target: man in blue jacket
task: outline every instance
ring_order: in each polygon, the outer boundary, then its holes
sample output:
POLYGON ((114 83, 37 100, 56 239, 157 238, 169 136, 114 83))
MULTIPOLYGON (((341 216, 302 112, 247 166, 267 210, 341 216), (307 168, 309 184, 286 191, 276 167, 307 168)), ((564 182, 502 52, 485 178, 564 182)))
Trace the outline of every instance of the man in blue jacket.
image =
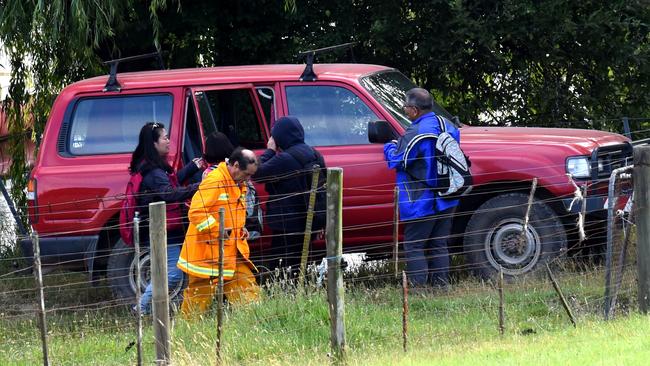
MULTIPOLYGON (((446 241, 451 232, 453 208, 458 205, 458 200, 443 199, 437 196, 435 190, 437 179, 437 168, 435 156, 435 143, 430 139, 416 139, 423 134, 441 134, 441 129, 433 109, 433 100, 429 92, 421 88, 415 88, 407 91, 403 111, 412 123, 399 140, 387 143, 384 147, 384 155, 390 169, 396 169, 399 192, 399 207, 400 221, 404 221, 404 239, 403 246, 407 261, 407 276, 412 286, 422 286, 447 287, 449 283, 448 273, 450 260, 446 241), (419 141, 411 144, 412 140, 419 141)), ((460 133, 456 127, 447 122, 447 131, 455 140, 460 141, 460 133)))

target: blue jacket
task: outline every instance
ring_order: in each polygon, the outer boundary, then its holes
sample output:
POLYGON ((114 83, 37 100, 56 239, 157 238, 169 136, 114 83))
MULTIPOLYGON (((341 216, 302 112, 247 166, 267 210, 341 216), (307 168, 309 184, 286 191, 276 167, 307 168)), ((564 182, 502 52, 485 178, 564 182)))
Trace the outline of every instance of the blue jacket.
MULTIPOLYGON (((401 221, 410 220, 430 216, 458 205, 458 200, 444 199, 437 197, 432 187, 436 187, 437 179, 437 169, 435 157, 435 147, 430 140, 425 140, 421 143, 417 143, 414 147, 409 150, 409 156, 404 155, 409 142, 421 134, 440 134, 441 132, 435 113, 431 112, 421 116, 411 124, 397 143, 391 142, 384 145, 384 154, 389 168, 396 169, 397 177, 397 184, 399 188, 399 208, 401 221), (408 167, 410 172, 417 172, 416 176, 428 177, 424 180, 418 180, 413 175, 406 172, 404 168, 404 162, 408 167)), ((460 131, 450 123, 446 123, 447 131, 454 139, 460 142, 460 131)))
POLYGON ((287 116, 277 120, 271 132, 276 144, 279 149, 277 153, 271 149, 267 149, 260 158, 261 163, 253 179, 260 183, 265 183, 265 188, 269 195, 266 205, 266 214, 265 221, 274 231, 289 232, 299 232, 304 231, 306 220, 306 213, 307 209, 304 196, 296 193, 309 191, 304 174, 298 173, 304 169, 303 165, 288 152, 300 156, 304 156, 306 161, 316 161, 317 159, 313 149, 304 142, 304 129, 296 117, 287 116))

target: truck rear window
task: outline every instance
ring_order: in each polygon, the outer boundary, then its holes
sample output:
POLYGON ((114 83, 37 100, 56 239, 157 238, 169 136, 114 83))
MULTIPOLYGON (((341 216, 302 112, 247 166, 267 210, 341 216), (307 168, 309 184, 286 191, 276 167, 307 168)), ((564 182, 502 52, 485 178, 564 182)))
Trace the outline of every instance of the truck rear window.
POLYGON ((157 122, 164 123, 169 132, 170 127, 173 99, 171 95, 161 94, 154 95, 135 95, 99 98, 87 98, 79 100, 76 105, 69 126, 66 143, 66 152, 72 155, 88 155, 118 153, 131 153, 137 145, 139 131, 146 122, 157 122))

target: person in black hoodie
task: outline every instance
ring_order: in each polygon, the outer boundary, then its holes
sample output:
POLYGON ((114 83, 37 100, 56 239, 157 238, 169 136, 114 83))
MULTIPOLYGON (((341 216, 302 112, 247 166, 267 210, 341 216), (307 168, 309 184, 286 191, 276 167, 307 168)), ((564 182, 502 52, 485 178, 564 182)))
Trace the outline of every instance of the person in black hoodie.
MULTIPOLYGON (((139 208, 142 225, 140 229, 140 244, 149 247, 148 204, 161 201, 166 202, 167 232, 168 284, 170 292, 183 283, 184 273, 176 266, 185 234, 185 229, 183 223, 183 202, 191 198, 198 188, 199 183, 181 187, 179 183, 190 177, 200 169, 203 164, 202 159, 194 159, 192 163, 188 164, 176 174, 167 161, 170 147, 170 141, 163 123, 148 122, 140 130, 138 145, 133 153, 129 168, 131 174, 138 172, 143 176, 136 201, 139 208)), ((143 315, 151 312, 152 287, 150 282, 140 300, 143 315)), ((177 302, 181 299, 173 299, 177 302)))
POLYGON ((258 182, 264 182, 266 191, 269 195, 266 205, 266 222, 273 232, 270 265, 271 269, 279 267, 279 260, 284 259, 283 265, 295 268, 300 262, 306 222, 308 192, 310 188, 305 177, 305 164, 300 162, 313 162, 323 167, 325 166, 321 156, 311 147, 304 142, 304 130, 297 117, 287 116, 277 120, 271 132, 271 137, 267 144, 267 148, 260 158, 261 163, 253 179, 258 182))

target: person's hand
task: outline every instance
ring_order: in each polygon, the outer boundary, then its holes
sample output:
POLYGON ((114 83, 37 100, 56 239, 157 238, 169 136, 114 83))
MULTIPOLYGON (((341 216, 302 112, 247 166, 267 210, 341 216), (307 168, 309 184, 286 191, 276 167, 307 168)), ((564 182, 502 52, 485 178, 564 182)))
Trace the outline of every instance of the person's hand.
POLYGON ((242 231, 241 239, 247 240, 250 236, 250 234, 246 227, 244 227, 242 231))
POLYGON ((273 137, 270 137, 267 143, 267 149, 270 149, 274 151, 277 151, 277 146, 275 141, 273 137))
POLYGON ((204 159, 200 157, 197 157, 192 160, 195 165, 200 169, 205 169, 205 164, 206 166, 204 159))

